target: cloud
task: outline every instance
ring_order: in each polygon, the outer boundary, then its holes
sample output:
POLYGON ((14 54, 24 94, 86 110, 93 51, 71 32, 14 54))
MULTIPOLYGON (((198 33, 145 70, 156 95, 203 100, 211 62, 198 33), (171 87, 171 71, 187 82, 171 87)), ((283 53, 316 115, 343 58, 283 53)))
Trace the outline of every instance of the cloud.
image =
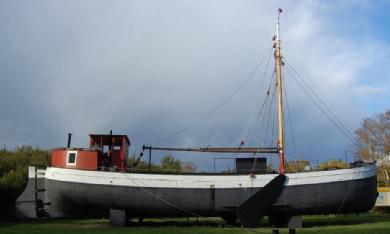
MULTIPOLYGON (((220 103, 244 81, 270 49, 275 28, 275 14, 276 4, 256 1, 172 1, 119 1, 108 3, 102 1, 62 2, 43 1, 25 6, 13 1, 2 1, 0 9, 0 28, 4 36, 0 38, 0 75, 2 83, 0 90, 0 104, 5 113, 0 116, 0 138, 4 144, 13 147, 24 143, 46 147, 65 145, 67 132, 74 132, 74 145, 87 145, 87 133, 113 132, 127 134, 137 147, 170 134, 196 121, 220 103)), ((387 41, 377 37, 371 26, 376 23, 372 16, 375 9, 367 8, 365 2, 342 1, 330 6, 319 1, 303 1, 291 3, 282 1, 283 12, 281 22, 284 57, 335 111, 351 130, 358 127, 361 118, 374 111, 383 110, 387 106, 389 79, 385 75, 389 69, 383 65, 389 58, 389 47, 387 41)), ((261 131, 253 122, 266 92, 271 67, 264 73, 265 63, 252 79, 232 98, 215 113, 192 128, 159 144, 185 146, 236 146, 251 131, 254 135, 250 145, 259 142, 261 131)), ((313 160, 322 160, 343 155, 349 144, 302 92, 286 71, 285 76, 297 147, 298 157, 294 152, 290 133, 286 133, 289 159, 301 157, 313 160)), ((185 160, 195 160, 204 169, 211 170, 210 157, 190 154, 185 160)))
POLYGON ((385 87, 377 87, 366 85, 361 85, 363 86, 357 87, 354 91, 356 92, 360 95, 367 95, 380 94, 386 91, 388 89, 385 87))

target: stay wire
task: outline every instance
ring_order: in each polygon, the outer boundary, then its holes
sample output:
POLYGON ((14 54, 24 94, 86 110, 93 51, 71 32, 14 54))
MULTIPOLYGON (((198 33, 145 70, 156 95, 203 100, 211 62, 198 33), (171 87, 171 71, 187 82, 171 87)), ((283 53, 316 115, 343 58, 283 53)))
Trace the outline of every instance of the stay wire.
MULTIPOLYGON (((276 106, 277 108, 276 101, 276 93, 277 93, 276 89, 277 89, 276 85, 276 81, 275 79, 275 84, 273 94, 272 101, 270 105, 272 106, 272 120, 271 118, 272 126, 271 135, 269 139, 269 145, 271 146, 276 145, 276 142, 278 142, 274 139, 275 135, 275 127, 277 115, 276 106)), ((270 158, 274 158, 272 154, 270 154, 268 155, 272 157, 270 158)))
MULTIPOLYGON (((271 97, 271 101, 267 103, 266 110, 264 113, 261 123, 262 123, 264 131, 261 131, 262 129, 259 130, 262 132, 260 133, 263 138, 263 141, 265 141, 259 144, 262 145, 266 146, 266 140, 268 136, 269 121, 270 117, 270 113, 271 107, 270 102, 272 102, 272 95, 271 97)), ((261 142, 261 139, 260 140, 261 142)))
POLYGON ((296 73, 298 77, 309 90, 318 100, 325 108, 345 130, 352 138, 355 138, 350 131, 344 124, 330 108, 319 96, 311 87, 311 86, 307 84, 307 83, 297 71, 289 64, 288 65, 293 71, 294 72, 296 73))
MULTIPOLYGON (((287 108, 288 117, 289 121, 290 129, 293 145, 295 156, 297 156, 297 152, 295 136, 294 131, 292 119, 290 110, 289 105, 288 99, 286 86, 285 85, 283 90, 284 92, 285 101, 287 108)), ((284 80, 283 81, 284 83, 284 80)))
MULTIPOLYGON (((271 140, 270 145, 273 145, 272 139, 273 141, 274 125, 274 120, 275 116, 276 106, 274 102, 276 98, 276 81, 275 76, 276 64, 274 67, 274 72, 269 85, 269 90, 270 90, 272 86, 272 92, 271 99, 269 105, 269 113, 272 113, 273 115, 271 121, 272 119, 272 121, 271 140)), ((264 145, 268 144, 267 143, 268 131, 269 120, 267 123, 267 127, 266 136, 264 140, 264 145)), ((271 117, 272 116, 268 117, 271 118, 271 117)))
POLYGON ((324 104, 322 100, 320 101, 318 96, 316 96, 313 92, 315 91, 310 91, 310 90, 302 79, 298 78, 298 75, 290 69, 291 69, 287 62, 286 63, 286 71, 290 71, 291 73, 291 77, 296 81, 298 85, 306 94, 310 99, 324 114, 336 127, 347 139, 351 141, 351 143, 358 147, 358 142, 351 134, 341 122, 338 118, 331 114, 326 108, 324 110, 324 104))
MULTIPOLYGON (((257 115, 256 120, 255 122, 259 122, 260 118, 263 116, 262 113, 268 102, 269 98, 269 91, 268 93, 267 91, 266 96, 259 111, 257 115)), ((256 125, 251 132, 250 134, 248 131, 248 136, 246 138, 249 143, 251 141, 253 137, 256 132, 256 125)))
POLYGON ((264 62, 268 56, 268 54, 272 52, 272 48, 260 61, 255 68, 244 81, 240 84, 238 88, 237 88, 220 103, 215 107, 208 112, 199 119, 176 131, 166 136, 150 142, 145 145, 150 145, 161 142, 176 136, 192 128, 200 123, 216 112, 218 110, 233 97, 248 83, 251 78, 253 78, 257 71, 261 66, 264 62))
MULTIPOLYGON (((249 133, 254 126, 255 126, 257 117, 255 119, 254 116, 256 112, 256 106, 252 112, 250 119, 249 118, 248 123, 243 135, 241 137, 241 141, 242 139, 246 141, 248 140, 249 133)), ((268 70, 269 69, 269 65, 272 57, 272 53, 270 53, 268 57, 267 63, 266 63, 262 79, 262 81, 259 87, 262 87, 263 84, 266 79, 268 70)), ((268 96, 264 97, 267 98, 267 97, 268 96)), ((259 98, 260 100, 260 97, 259 98)))
MULTIPOLYGON (((270 125, 272 112, 273 108, 276 105, 271 105, 274 103, 275 95, 276 92, 272 89, 273 92, 272 93, 271 99, 268 106, 268 110, 264 115, 266 119, 264 119, 263 123, 266 123, 264 135, 264 141, 263 145, 267 145, 268 138, 270 129, 270 125)), ((261 139, 260 140, 261 142, 261 139)))
MULTIPOLYGON (((264 144, 262 145, 266 145, 268 135, 269 127, 270 125, 274 126, 275 109, 275 105, 271 105, 273 104, 273 100, 275 97, 275 92, 273 88, 271 99, 271 100, 269 103, 269 108, 267 122, 265 135, 264 140, 264 144), (272 121, 272 124, 270 124, 270 121, 272 121), (274 115, 271 117, 272 113, 274 115)), ((254 159, 250 173, 253 174, 255 171, 257 163, 256 153, 253 155, 254 159)), ((272 135, 271 140, 272 141, 273 135, 273 128, 272 126, 271 135, 272 135)), ((267 93, 268 96, 270 90, 268 90, 267 93)), ((264 116, 266 116, 267 112, 266 112, 264 116)), ((269 86, 269 89, 270 89, 271 86, 269 86)), ((271 143, 272 146, 272 142, 271 141, 271 143)), ((272 78, 271 81, 272 83, 272 78)), ((261 143, 261 138, 260 141, 261 143)))
POLYGON ((265 133, 264 131, 263 134, 264 141, 262 144, 261 139, 261 134, 260 137, 260 141, 259 139, 260 145, 266 145, 267 131, 267 126, 268 121, 267 116, 269 116, 270 109, 273 101, 274 91, 274 89, 271 89, 275 77, 274 75, 274 71, 271 76, 267 92, 268 97, 266 104, 264 111, 262 114, 260 122, 261 124, 262 122, 263 126, 259 126, 264 129, 259 129, 259 131, 266 129, 265 133))
POLYGON ((286 65, 294 72, 297 77, 304 85, 320 103, 334 120, 336 121, 345 132, 356 146, 361 145, 361 143, 355 138, 351 132, 345 125, 330 108, 308 84, 296 70, 286 61, 285 60, 286 65))
MULTIPOLYGON (((277 117, 276 110, 276 103, 271 103, 272 105, 272 113, 273 115, 271 120, 272 122, 272 128, 271 132, 270 143, 268 143, 272 146, 276 142, 274 138, 275 133, 275 129, 276 115, 277 117)), ((272 100, 275 101, 276 97, 276 87, 275 85, 274 96, 272 100)))
MULTIPOLYGON (((309 98, 323 113, 334 125, 345 137, 353 143, 354 141, 351 140, 348 134, 347 135, 344 131, 337 123, 322 107, 311 95, 307 89, 302 85, 296 77, 292 75, 292 77, 298 85, 306 94, 309 98)), ((291 72, 290 71, 287 66, 286 70, 287 72, 291 72)))
MULTIPOLYGON (((272 72, 269 83, 265 98, 257 115, 256 120, 255 122, 260 123, 258 122, 263 123, 263 121, 259 121, 259 120, 264 119, 263 111, 265 111, 265 109, 269 101, 270 97, 270 91, 272 82, 274 78, 274 73, 272 72)), ((252 134, 247 134, 250 136, 247 136, 249 142, 253 138, 256 132, 254 129, 251 133, 252 134)), ((261 129, 261 126, 260 127, 261 129)))

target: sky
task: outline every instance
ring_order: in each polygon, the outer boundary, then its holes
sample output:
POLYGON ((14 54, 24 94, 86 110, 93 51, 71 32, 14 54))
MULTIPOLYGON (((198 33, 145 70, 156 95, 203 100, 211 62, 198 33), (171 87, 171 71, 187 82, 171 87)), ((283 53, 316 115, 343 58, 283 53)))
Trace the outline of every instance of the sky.
MULTIPOLYGON (((196 1, 192 0, 64 1, 26 1, 2 0, 0 4, 0 108, 0 144, 8 148, 30 145, 49 149, 66 145, 68 131, 73 133, 72 146, 87 146, 89 133, 104 133, 127 134, 138 155, 141 146, 170 135, 188 126, 194 126, 174 136, 153 144, 157 146, 186 146, 190 147, 225 146, 236 147, 244 139, 248 145, 258 145, 256 138, 264 130, 253 123, 265 96, 268 81, 273 71, 266 66, 272 50, 272 38, 275 34, 276 8, 282 8, 281 21, 282 53, 286 62, 293 67, 331 109, 351 132, 358 128, 362 119, 389 109, 390 83, 388 62, 390 57, 390 16, 386 13, 390 6, 389 1, 326 1, 304 0, 295 1, 225 0, 196 1), (216 108, 211 116, 203 117, 216 108), (248 139, 248 132, 256 137, 248 139)), ((293 146, 291 134, 286 131, 286 160, 306 159, 314 162, 348 157, 352 159, 352 144, 323 114, 294 82, 291 69, 283 72, 296 148, 293 146)), ((185 161, 195 162, 200 170, 213 170, 213 157, 223 157, 227 155, 179 154, 169 152, 185 161)), ((218 162, 218 170, 223 170, 232 165, 223 160, 218 162)), ((158 162, 165 153, 156 153, 153 161, 158 162)))

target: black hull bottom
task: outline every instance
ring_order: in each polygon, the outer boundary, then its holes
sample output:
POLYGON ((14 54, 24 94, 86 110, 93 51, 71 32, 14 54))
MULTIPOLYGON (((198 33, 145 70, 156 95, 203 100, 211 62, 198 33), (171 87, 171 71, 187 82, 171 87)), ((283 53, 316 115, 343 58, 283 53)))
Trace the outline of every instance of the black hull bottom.
MULTIPOLYGON (((109 209, 125 210, 133 217, 191 216, 197 215, 206 216, 212 216, 231 217, 236 215, 236 208, 261 188, 190 189, 186 188, 149 188, 73 183, 46 179, 45 183, 48 198, 51 203, 51 208, 50 212, 53 217, 80 216, 107 216, 109 209)), ((376 176, 364 179, 348 181, 290 186, 284 188, 280 196, 270 209, 269 215, 287 215, 285 216, 317 214, 351 213, 369 211, 376 202, 376 176)))

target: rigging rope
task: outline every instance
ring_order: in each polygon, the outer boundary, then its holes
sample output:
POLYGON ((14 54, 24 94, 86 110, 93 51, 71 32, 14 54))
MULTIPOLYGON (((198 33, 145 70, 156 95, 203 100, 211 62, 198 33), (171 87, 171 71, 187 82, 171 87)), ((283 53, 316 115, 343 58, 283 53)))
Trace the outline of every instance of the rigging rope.
MULTIPOLYGON (((272 105, 276 95, 276 85, 275 87, 274 85, 275 89, 272 89, 273 93, 272 91, 271 99, 269 103, 269 112, 264 114, 264 118, 268 117, 266 122, 267 122, 266 126, 266 130, 264 136, 264 141, 263 145, 266 145, 267 141, 268 134, 270 126, 270 122, 272 121, 271 139, 271 141, 270 145, 274 144, 273 143, 274 126, 275 120, 274 122, 275 117, 276 105, 272 105), (272 118, 271 116, 272 114, 272 118)), ((257 158, 254 158, 254 160, 252 164, 251 173, 252 174, 254 173, 258 159, 257 158)), ((269 92, 270 90, 268 90, 267 94, 269 95, 269 92)), ((261 142, 261 135, 260 138, 259 142, 261 142)), ((275 79, 271 79, 271 83, 273 80, 275 79)), ((269 88, 272 86, 270 84, 269 88)), ((273 78, 273 77, 274 76, 270 77, 273 78)), ((254 156, 255 157, 255 153, 254 156)))
POLYGON ((283 90, 284 92, 285 104, 286 102, 288 117, 289 121, 290 129, 293 145, 295 156, 297 156, 297 152, 295 136, 293 127, 293 123, 292 120, 289 106, 287 93, 286 86, 285 86, 283 90))
MULTIPOLYGON (((272 84, 274 80, 274 72, 272 72, 265 100, 264 101, 261 109, 258 115, 258 119, 260 119, 260 115, 262 117, 260 123, 264 123, 267 122, 265 134, 263 132, 260 132, 262 126, 260 126, 259 133, 260 131, 259 139, 260 137, 259 142, 261 146, 261 140, 262 136, 261 133, 263 133, 264 138, 264 142, 263 145, 266 145, 268 133, 269 125, 270 118, 273 100, 275 97, 275 89, 272 89, 273 93, 272 91, 271 99, 270 100, 270 95, 272 84), (261 115, 264 109, 264 107, 268 108, 269 106, 269 111, 264 112, 264 115, 261 115)), ((255 168, 256 170, 256 165, 258 160, 255 156, 257 155, 255 153, 253 156, 254 158, 251 169, 250 174, 254 174, 255 168)))
MULTIPOLYGON (((258 120, 257 116, 255 121, 255 119, 254 116, 257 105, 256 103, 256 106, 252 112, 251 116, 248 121, 248 123, 243 135, 242 135, 240 140, 242 140, 242 139, 248 142, 248 144, 250 140, 248 138, 249 135, 251 130, 255 127, 256 123, 258 120)), ((270 53, 264 70, 263 77, 261 84, 260 83, 259 87, 262 87, 266 79, 264 79, 268 76, 267 74, 272 57, 272 53, 270 53)), ((266 101, 267 95, 266 95, 264 99, 264 101, 266 101)), ((263 105, 260 109, 260 112, 263 107, 263 105)), ((257 98, 260 99, 260 98, 261 97, 257 98)), ((269 92, 269 89, 268 90, 269 92)))
MULTIPOLYGON (((273 115, 271 120, 272 122, 272 127, 270 141, 270 145, 276 144, 274 143, 276 142, 274 138, 275 130, 275 122, 277 121, 276 118, 277 115, 276 110, 276 106, 275 104, 271 102, 273 108, 272 112, 272 116, 273 115)), ((275 85, 274 96, 272 100, 273 102, 274 98, 276 101, 275 95, 276 97, 276 83, 275 85)))
POLYGON ((309 90, 318 100, 325 108, 340 126, 343 130, 344 128, 345 133, 350 136, 350 138, 355 145, 357 144, 360 145, 361 143, 355 138, 351 132, 345 125, 337 116, 334 112, 319 96, 308 84, 292 66, 288 64, 288 66, 292 68, 292 70, 296 73, 298 77, 309 90))
MULTIPOLYGON (((265 121, 265 114, 263 114, 263 111, 267 111, 264 109, 268 107, 268 103, 270 100, 270 95, 272 82, 274 79, 274 74, 272 71, 272 75, 270 77, 269 85, 266 94, 266 96, 259 111, 256 119, 256 123, 264 123, 265 121)), ((253 138, 256 133, 255 128, 254 128, 250 135, 249 134, 248 140, 249 142, 253 138)), ((260 138, 259 143, 261 140, 261 136, 260 134, 260 138)), ((260 128, 263 126, 259 126, 260 128)), ((260 129, 259 130, 260 132, 260 129)))
POLYGON ((269 131, 271 124, 270 125, 271 119, 271 114, 275 111, 276 105, 272 105, 274 102, 276 95, 275 89, 272 89, 272 94, 271 99, 269 103, 269 107, 267 115, 266 114, 267 121, 263 123, 266 123, 265 130, 264 141, 263 145, 267 145, 268 135, 269 137, 269 131))
POLYGON ((161 142, 176 136, 192 128, 200 123, 218 110, 234 96, 248 83, 251 78, 253 78, 256 73, 268 56, 269 53, 272 53, 272 48, 271 48, 270 52, 267 53, 260 61, 255 68, 244 81, 240 84, 238 88, 237 88, 221 102, 215 107, 213 108, 199 119, 176 131, 166 136, 152 141, 146 144, 146 145, 150 145, 161 142))
POLYGON ((360 143, 352 134, 345 125, 341 122, 334 113, 314 91, 304 80, 295 69, 292 68, 290 64, 286 61, 285 60, 286 66, 286 71, 291 73, 291 77, 296 81, 298 85, 306 94, 310 99, 324 114, 336 127, 342 134, 356 146, 360 145, 360 143))
MULTIPOLYGON (((327 104, 319 97, 314 90, 303 78, 296 70, 292 65, 286 62, 286 63, 294 72, 298 77, 313 94, 328 111, 335 119, 336 122, 342 126, 336 127, 342 132, 343 132, 340 128, 344 129, 345 133, 342 134, 346 135, 344 134, 350 135, 348 136, 350 137, 346 136, 355 146, 361 146, 361 142, 355 137, 353 135, 351 132, 345 125, 337 116, 327 104)), ((295 57, 291 51, 287 48, 285 48, 286 52, 294 58, 296 58, 295 57)), ((307 75, 306 76, 309 80, 313 81, 305 70, 303 68, 303 72, 307 75)), ((330 121, 335 124, 334 121, 330 121)), ((303 67, 302 64, 301 67, 303 67)), ((326 116, 329 118, 327 115, 326 116)))
POLYGON ((296 73, 298 77, 309 90, 318 100, 325 108, 335 119, 352 138, 356 140, 352 133, 350 131, 337 116, 330 108, 316 93, 300 75, 289 63, 288 66, 290 66, 293 71, 294 72, 296 73))

